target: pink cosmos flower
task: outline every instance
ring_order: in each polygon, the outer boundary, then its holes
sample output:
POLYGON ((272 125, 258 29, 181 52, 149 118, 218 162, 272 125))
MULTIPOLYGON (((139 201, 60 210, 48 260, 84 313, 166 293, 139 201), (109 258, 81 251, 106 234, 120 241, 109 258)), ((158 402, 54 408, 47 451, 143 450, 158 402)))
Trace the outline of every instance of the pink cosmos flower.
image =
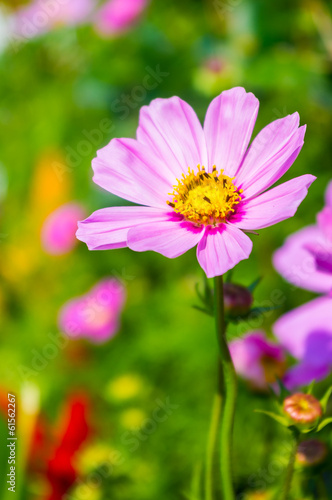
POLYGON ((103 343, 113 336, 119 330, 119 318, 125 302, 126 296, 125 290, 122 284, 116 279, 110 278, 101 281, 96 285, 86 294, 82 296, 71 300, 64 305, 59 314, 59 326, 62 332, 70 337, 75 338, 85 337, 94 343, 103 343))
POLYGON ((40 0, 35 0, 26 6, 24 6, 17 11, 15 17, 15 33, 19 36, 28 39, 33 38, 47 32, 60 25, 75 25, 80 24, 86 20, 91 13, 94 6, 94 0, 50 0, 46 1, 40 0))
POLYGON ((231 341, 229 345, 230 351, 236 371, 240 375, 247 380, 257 389, 263 390, 267 388, 269 384, 275 382, 277 375, 280 379, 285 371, 285 355, 282 347, 268 340, 264 331, 257 330, 250 333, 239 339, 231 341))
POLYGON ((136 22, 148 5, 148 0, 109 0, 104 3, 96 14, 96 27, 99 32, 105 35, 111 35, 118 34, 132 27, 136 22))
POLYGON ((303 228, 289 237, 281 248, 276 251, 273 257, 273 263, 278 272, 286 279, 297 286, 319 293, 329 293, 332 289, 332 182, 330 182, 325 195, 326 207, 317 215, 317 224, 303 228))
POLYGON ((52 255, 59 255, 67 253, 72 250, 76 243, 75 233, 77 229, 77 221, 85 216, 85 211, 82 206, 76 203, 67 203, 69 204, 62 205, 48 216, 43 225, 41 235, 42 246, 44 251, 52 255))
POLYGON ((308 384, 313 380, 321 380, 328 376, 332 368, 332 326, 331 322, 332 302, 332 297, 320 297, 306 304, 283 315, 274 325, 273 330, 279 342, 300 362, 288 371, 285 378, 285 384, 291 389, 308 384))
POLYGON ((197 245, 197 259, 208 277, 221 275, 249 256, 252 249, 252 242, 244 232, 264 228, 293 216, 315 178, 311 175, 304 175, 286 182, 267 191, 293 164, 303 145, 305 126, 299 127, 299 115, 295 113, 272 123, 263 129, 248 148, 257 115, 259 103, 255 96, 239 87, 224 92, 211 102, 202 127, 193 109, 179 98, 157 99, 141 109, 137 139, 114 139, 98 153, 93 162, 95 183, 114 194, 143 206, 113 207, 99 210, 80 223, 77 238, 87 243, 90 250, 128 247, 135 251, 153 250, 169 258, 177 257, 197 245))

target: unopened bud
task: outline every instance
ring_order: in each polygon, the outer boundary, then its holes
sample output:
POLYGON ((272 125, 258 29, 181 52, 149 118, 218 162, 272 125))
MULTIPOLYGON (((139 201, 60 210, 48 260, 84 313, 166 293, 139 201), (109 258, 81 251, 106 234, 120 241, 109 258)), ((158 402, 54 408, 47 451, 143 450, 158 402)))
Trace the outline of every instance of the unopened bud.
POLYGON ((320 402, 313 396, 309 394, 299 393, 295 393, 284 400, 283 408, 288 417, 296 424, 305 425, 312 425, 321 417, 323 412, 320 402))
POLYGON ((309 439, 301 442, 298 447, 296 456, 296 460, 299 465, 307 467, 318 465, 324 461, 328 453, 328 449, 326 444, 320 440, 314 439, 309 439))
POLYGON ((248 289, 242 286, 231 283, 224 283, 224 302, 225 312, 230 315, 234 317, 238 316, 242 316, 249 313, 251 307, 253 302, 253 298, 252 295, 248 289))

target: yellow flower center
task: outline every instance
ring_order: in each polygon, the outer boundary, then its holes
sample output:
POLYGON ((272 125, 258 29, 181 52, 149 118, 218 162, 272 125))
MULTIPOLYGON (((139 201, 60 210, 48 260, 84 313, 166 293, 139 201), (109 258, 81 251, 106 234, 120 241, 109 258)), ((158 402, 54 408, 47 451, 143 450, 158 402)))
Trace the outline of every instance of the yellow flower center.
POLYGON ((214 165, 212 173, 206 173, 204 166, 198 165, 198 172, 196 173, 188 167, 188 175, 182 174, 182 179, 177 179, 178 184, 173 186, 175 190, 169 195, 173 196, 172 202, 167 202, 176 212, 183 215, 185 219, 199 225, 215 225, 219 223, 225 222, 228 215, 234 212, 234 208, 241 200, 240 191, 233 183, 234 179, 223 174, 223 169, 219 173, 214 165))

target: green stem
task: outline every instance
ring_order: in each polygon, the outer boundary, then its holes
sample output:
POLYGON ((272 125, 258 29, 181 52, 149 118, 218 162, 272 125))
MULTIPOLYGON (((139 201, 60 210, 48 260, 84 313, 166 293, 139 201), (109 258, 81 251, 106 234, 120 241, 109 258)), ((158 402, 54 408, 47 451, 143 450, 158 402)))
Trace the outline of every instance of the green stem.
POLYGON ((298 442, 299 440, 297 435, 294 435, 294 442, 292 450, 290 456, 288 465, 286 471, 285 479, 280 496, 278 496, 278 500, 288 500, 292 482, 294 471, 294 467, 297 449, 298 447, 298 442))
POLYGON ((194 471, 192 479, 191 486, 190 499, 193 500, 200 500, 201 498, 201 483, 202 467, 202 463, 198 463, 195 468, 194 471))
POLYGON ((215 302, 215 310, 216 328, 220 352, 220 356, 223 378, 223 393, 224 400, 222 414, 220 433, 221 440, 220 451, 221 481, 223 500, 235 500, 233 485, 232 472, 232 455, 233 429, 237 391, 237 377, 227 343, 226 334, 226 326, 224 314, 223 280, 222 275, 214 278, 215 290, 214 296, 215 302))
POLYGON ((205 500, 213 500, 214 496, 214 459, 216 447, 217 435, 218 437, 219 424, 221 413, 221 409, 222 401, 221 394, 216 394, 214 398, 212 411, 212 415, 208 439, 207 449, 206 464, 205 487, 205 500))

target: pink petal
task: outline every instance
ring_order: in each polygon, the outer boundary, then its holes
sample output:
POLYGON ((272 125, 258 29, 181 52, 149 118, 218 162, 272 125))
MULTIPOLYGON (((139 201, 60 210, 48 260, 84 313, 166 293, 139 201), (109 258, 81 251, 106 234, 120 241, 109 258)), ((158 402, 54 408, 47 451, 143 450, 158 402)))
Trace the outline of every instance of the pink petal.
POLYGON ((235 215, 230 221, 238 227, 245 230, 259 229, 270 226, 288 218, 294 216, 299 205, 307 194, 309 187, 316 177, 309 175, 303 175, 282 184, 256 197, 243 202, 239 207, 235 215))
POLYGON ((317 221, 318 225, 319 226, 327 241, 331 242, 332 244, 332 206, 325 206, 322 211, 318 213, 317 217, 317 221))
POLYGON ((129 230, 128 237, 128 247, 135 251, 146 251, 151 250, 159 253, 169 258, 175 258, 184 253, 196 245, 201 238, 203 231, 203 227, 195 227, 192 223, 184 221, 180 217, 175 214, 171 214, 168 221, 162 221, 155 224, 146 224, 135 227, 129 230))
POLYGON ((73 0, 62 2, 44 2, 40 0, 35 0, 21 7, 15 12, 14 20, 15 32, 20 36, 26 39, 30 39, 43 34, 61 25, 76 25, 85 22, 92 12, 94 5, 93 0, 73 0))
POLYGON ((102 34, 109 35, 120 33, 132 27, 138 19, 148 4, 148 0, 107 0, 98 11, 96 17, 96 24, 98 29, 102 34))
POLYGON ((266 336, 265 331, 257 330, 247 334, 241 338, 230 341, 229 347, 235 368, 238 374, 254 383, 255 386, 261 388, 266 388, 268 384, 267 384, 265 372, 262 360, 272 359, 271 361, 282 363, 285 358, 283 349, 278 345, 270 341, 266 336))
POLYGON ((325 194, 325 202, 328 207, 332 208, 332 181, 330 181, 326 189, 325 194))
POLYGON ((110 308, 116 312, 120 313, 125 304, 126 298, 126 290, 123 284, 120 280, 113 278, 105 278, 98 282, 92 289, 89 293, 100 305, 106 309, 110 308))
POLYGON ((172 186, 174 183, 174 177, 162 160, 158 158, 145 146, 133 139, 113 139, 109 144, 102 149, 98 151, 97 156, 92 163, 94 171, 94 182, 103 188, 112 193, 135 203, 156 207, 167 208, 166 201, 169 197, 168 193, 172 190, 172 186))
POLYGON ((94 4, 93 0, 72 0, 66 1, 62 9, 61 13, 59 17, 59 21, 69 25, 75 25, 89 20, 91 14, 94 8, 94 4))
POLYGON ((332 274, 327 273, 318 267, 314 253, 310 249, 314 242, 320 249, 321 254, 332 255, 332 250, 331 246, 327 246, 327 243, 320 229, 316 226, 309 226, 299 231, 288 237, 283 246, 274 253, 273 260, 274 267, 285 279, 296 286, 316 292, 323 293, 328 293, 332 288, 332 274))
POLYGON ((246 93, 245 89, 237 87, 223 92, 211 102, 207 111, 204 126, 204 131, 208 150, 209 160, 209 168, 216 164, 217 169, 223 169, 226 175, 233 177, 241 163, 246 151, 254 128, 259 106, 259 100, 251 93, 246 93))
POLYGON ((294 162, 298 155, 304 143, 305 126, 298 128, 299 122, 299 116, 297 112, 282 119, 276 120, 263 129, 254 140, 247 153, 241 166, 236 175, 235 184, 243 189, 245 197, 249 198, 262 192, 275 183, 290 167, 294 162))
MULTIPOLYGON (((154 152, 156 156, 162 158, 175 178, 172 184, 175 184, 175 179, 181 176, 182 173, 188 173, 188 167, 192 168, 197 167, 198 164, 207 166, 207 157, 205 139, 202 127, 193 109, 185 102, 177 97, 172 97, 168 99, 156 99, 151 102, 149 106, 142 107, 140 113, 139 126, 137 130, 137 137, 138 141, 147 146, 154 152)), ((151 81, 156 77, 151 76, 151 81)))
POLYGON ((67 253, 73 249, 77 242, 75 235, 77 227, 77 221, 85 216, 85 209, 79 204, 72 202, 61 206, 51 213, 44 222, 41 232, 41 241, 44 251, 52 255, 59 255, 67 253))
POLYGON ((207 227, 203 237, 200 242, 197 249, 197 256, 199 263, 205 272, 208 278, 219 276, 231 269, 240 261, 248 258, 252 249, 252 243, 249 237, 240 230, 230 224, 223 224, 222 226, 216 227, 207 227))
POLYGON ((331 321, 332 301, 332 297, 320 297, 302 306, 287 313, 277 320, 273 327, 274 334, 285 348, 295 357, 299 359, 310 360, 310 364, 318 366, 317 362, 313 362, 314 356, 317 361, 320 357, 325 365, 327 352, 330 357, 330 362, 332 365, 332 328, 331 321), (321 351, 319 356, 311 351, 316 343, 321 351), (328 343, 330 347, 327 349, 328 343))
POLYGON ((118 331, 119 327, 119 318, 125 302, 126 296, 126 292, 122 284, 117 279, 109 278, 101 281, 86 294, 68 301, 61 309, 59 313, 58 321, 60 329, 68 336, 74 338, 87 337, 91 342, 98 343, 106 341, 118 331))
POLYGON ((127 235, 130 228, 143 224, 149 224, 153 225, 162 221, 169 220, 170 214, 163 210, 146 207, 131 206, 129 207, 112 207, 99 210, 95 212, 85 220, 77 224, 79 228, 76 234, 77 238, 86 243, 90 250, 98 250, 120 248, 127 246, 127 235))

